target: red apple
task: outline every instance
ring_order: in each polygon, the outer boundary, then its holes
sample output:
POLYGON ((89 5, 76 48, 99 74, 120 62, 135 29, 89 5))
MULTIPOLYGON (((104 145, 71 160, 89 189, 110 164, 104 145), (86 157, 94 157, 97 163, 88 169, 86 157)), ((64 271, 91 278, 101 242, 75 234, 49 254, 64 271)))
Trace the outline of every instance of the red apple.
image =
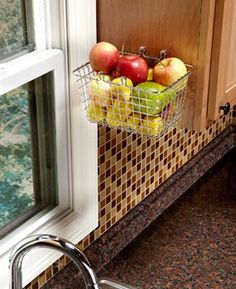
POLYGON ((183 61, 175 57, 174 57, 164 59, 163 60, 156 64, 153 70, 153 75, 154 81, 165 86, 167 86, 171 85, 187 73, 187 70, 185 65, 183 61))
POLYGON ((141 57, 137 55, 121 55, 114 69, 113 74, 114 78, 124 76, 132 80, 133 84, 136 85, 142 82, 146 81, 148 73, 148 66, 145 60, 141 57))
POLYGON ((94 45, 89 54, 89 58, 90 64, 94 71, 101 71, 106 74, 110 74, 109 73, 114 67, 116 65, 119 58, 119 52, 117 48, 113 45, 111 43, 105 42, 100 42, 94 45))

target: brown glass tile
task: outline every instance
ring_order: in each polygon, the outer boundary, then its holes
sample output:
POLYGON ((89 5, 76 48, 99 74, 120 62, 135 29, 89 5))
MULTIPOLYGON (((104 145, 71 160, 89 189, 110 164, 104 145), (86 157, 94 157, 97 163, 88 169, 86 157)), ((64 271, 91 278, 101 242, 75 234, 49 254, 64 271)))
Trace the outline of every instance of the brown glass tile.
MULTIPOLYGON (((38 280, 36 280, 35 283, 32 284, 32 289, 38 289, 39 287, 38 280)), ((56 273, 56 272, 55 271, 55 273, 56 273)))

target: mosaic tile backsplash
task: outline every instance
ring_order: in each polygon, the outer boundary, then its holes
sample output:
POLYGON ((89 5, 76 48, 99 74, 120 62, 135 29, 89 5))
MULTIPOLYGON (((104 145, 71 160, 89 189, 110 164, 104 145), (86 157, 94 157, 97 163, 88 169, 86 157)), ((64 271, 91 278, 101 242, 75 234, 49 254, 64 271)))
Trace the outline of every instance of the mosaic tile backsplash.
MULTIPOLYGON (((104 127, 99 127, 98 157, 99 159, 99 226, 77 245, 82 251, 97 239, 144 199, 188 161, 208 144, 227 127, 233 123, 233 114, 231 111, 227 116, 223 116, 202 132, 196 132, 184 129, 180 129, 174 128, 157 140, 153 138, 147 138, 104 127)), ((27 286, 27 289, 36 289, 42 287, 55 273, 64 268, 69 261, 67 257, 62 257, 44 272, 40 276, 27 286)))

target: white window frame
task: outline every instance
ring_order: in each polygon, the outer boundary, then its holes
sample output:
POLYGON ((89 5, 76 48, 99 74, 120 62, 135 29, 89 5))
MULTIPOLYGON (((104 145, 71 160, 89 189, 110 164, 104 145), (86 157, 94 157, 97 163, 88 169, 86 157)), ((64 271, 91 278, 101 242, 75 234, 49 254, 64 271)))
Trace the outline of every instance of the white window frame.
MULTIPOLYGON (((11 248, 23 238, 31 234, 50 233, 64 238, 76 243, 90 233, 98 224, 97 143, 97 126, 86 121, 81 111, 79 97, 72 71, 88 59, 88 52, 96 40, 96 0, 72 0, 68 1, 60 0, 33 0, 35 19, 35 33, 36 50, 9 62, 0 65, 0 95, 24 84, 48 72, 53 72, 55 85, 56 127, 57 159, 58 170, 59 206, 45 214, 39 213, 0 241, 0 283, 2 289, 8 288, 9 277, 8 272, 8 261, 11 248)), ((43 255, 41 250, 33 250, 33 255, 26 258, 23 263, 23 287, 59 258, 60 254, 53 251, 46 251, 43 255)))

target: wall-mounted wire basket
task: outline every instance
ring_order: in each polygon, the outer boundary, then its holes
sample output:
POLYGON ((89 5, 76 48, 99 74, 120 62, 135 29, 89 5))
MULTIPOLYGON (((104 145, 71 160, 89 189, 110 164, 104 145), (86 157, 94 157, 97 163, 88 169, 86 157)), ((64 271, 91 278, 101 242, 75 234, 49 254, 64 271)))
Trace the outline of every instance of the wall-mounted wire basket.
MULTIPOLYGON (((81 103, 86 116, 90 122, 96 123, 101 125, 147 136, 153 136, 158 137, 162 135, 171 128, 180 120, 183 113, 184 102, 187 91, 188 81, 190 74, 190 70, 182 77, 170 86, 157 93, 146 89, 139 85, 135 87, 129 86, 129 82, 125 78, 121 79, 119 83, 114 83, 110 76, 99 73, 93 71, 89 63, 86 63, 75 70, 74 73, 81 96, 81 103)), ((144 57, 155 61, 155 64, 163 58, 163 51, 161 57, 157 58, 149 56, 144 57)))

